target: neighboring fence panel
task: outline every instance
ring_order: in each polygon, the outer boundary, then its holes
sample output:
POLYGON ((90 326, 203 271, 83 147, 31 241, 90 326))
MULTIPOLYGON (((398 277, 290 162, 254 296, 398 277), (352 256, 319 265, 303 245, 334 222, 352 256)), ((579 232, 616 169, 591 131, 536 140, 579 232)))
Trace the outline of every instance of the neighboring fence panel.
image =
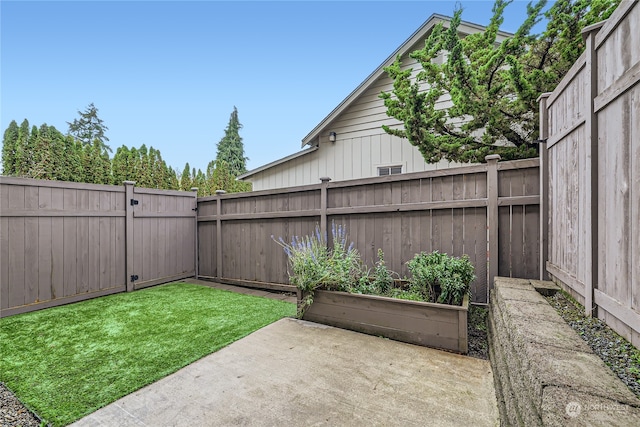
POLYGON ((287 284, 288 280, 286 255, 270 236, 290 240, 292 236, 300 236, 312 233, 320 219, 320 185, 207 197, 198 199, 198 208, 199 276, 222 279, 228 281, 265 282, 273 284, 287 284))
POLYGON ((445 170, 322 184, 297 188, 215 196, 198 199, 199 276, 230 282, 265 287, 289 283, 286 255, 270 236, 288 241, 293 237, 312 233, 316 225, 326 224, 329 234, 332 222, 346 225, 349 236, 369 267, 375 264, 378 248, 383 250, 388 267, 402 275, 408 275, 406 264, 417 252, 437 250, 458 256, 468 254, 476 269, 477 280, 472 284, 473 302, 487 302, 488 262, 496 264, 495 274, 538 276, 539 224, 539 188, 538 159, 487 164, 445 170), (502 242, 488 259, 488 228, 496 232, 496 240, 502 242), (495 173, 497 186, 491 199, 487 176, 495 173), (490 204, 495 204, 497 213, 493 219, 487 211, 490 204))
POLYGON ((541 130, 548 128, 548 163, 543 167, 548 169, 549 259, 547 271, 585 305, 586 313, 591 314, 597 307, 597 314, 619 333, 628 338, 637 346, 640 341, 640 196, 640 114, 638 108, 640 104, 640 37, 640 6, 637 1, 623 2, 609 19, 602 24, 585 29, 586 51, 552 94, 542 96, 541 130))
POLYGON ((539 197, 540 192, 539 161, 537 159, 528 161, 498 163, 498 192, 499 242, 498 275, 506 277, 527 278, 537 278, 539 274, 539 259, 540 239, 539 224, 540 220, 539 197))
POLYGON ((4 177, 0 177, 0 316, 6 316, 133 289, 195 275, 195 193, 141 189, 124 186, 112 186, 4 177), (139 276, 135 282, 130 281, 133 274, 139 276), (131 199, 138 200, 138 205, 131 204, 131 199))
POLYGON ((1 250, 0 289, 0 307, 4 316, 126 290, 125 271, 125 212, 123 187, 65 183, 41 180, 33 180, 3 177, 0 181, 0 246, 1 250))

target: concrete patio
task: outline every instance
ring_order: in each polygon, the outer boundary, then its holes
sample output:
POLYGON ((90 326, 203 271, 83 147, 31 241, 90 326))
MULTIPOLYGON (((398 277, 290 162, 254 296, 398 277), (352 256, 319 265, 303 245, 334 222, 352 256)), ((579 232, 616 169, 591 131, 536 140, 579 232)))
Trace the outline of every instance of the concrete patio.
POLYGON ((499 418, 491 368, 487 361, 361 334, 308 322, 287 318, 270 325, 231 345, 198 361, 167 377, 119 400, 76 422, 73 426, 138 426, 143 425, 166 426, 231 426, 240 425, 263 426, 288 425, 294 426, 325 425, 371 426, 375 425, 454 426, 464 425, 498 426, 499 418))

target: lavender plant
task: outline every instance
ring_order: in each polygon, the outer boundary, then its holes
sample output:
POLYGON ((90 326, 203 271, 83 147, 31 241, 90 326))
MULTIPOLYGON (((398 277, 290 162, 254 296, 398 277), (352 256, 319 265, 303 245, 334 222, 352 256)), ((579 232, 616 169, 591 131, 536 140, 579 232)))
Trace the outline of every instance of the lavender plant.
POLYGON ((294 236, 289 244, 281 237, 277 239, 271 236, 273 240, 283 248, 288 257, 290 281, 305 294, 301 310, 298 314, 301 316, 303 310, 313 302, 313 291, 318 288, 349 292, 353 283, 357 282, 362 275, 363 269, 359 253, 353 246, 353 241, 347 247, 347 236, 346 227, 342 225, 336 225, 334 221, 331 228, 333 248, 329 248, 327 240, 317 225, 313 234, 301 237, 294 236))

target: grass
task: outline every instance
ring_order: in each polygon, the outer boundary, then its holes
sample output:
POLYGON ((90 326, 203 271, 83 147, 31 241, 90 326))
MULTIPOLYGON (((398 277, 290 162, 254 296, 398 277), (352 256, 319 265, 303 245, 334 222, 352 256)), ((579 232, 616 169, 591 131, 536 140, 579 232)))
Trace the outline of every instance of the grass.
POLYGON ((280 318, 295 315, 295 304, 227 292, 193 284, 173 283, 130 293, 117 294, 73 304, 0 319, 0 379, 28 407, 46 421, 56 426, 68 424, 227 345, 280 318))

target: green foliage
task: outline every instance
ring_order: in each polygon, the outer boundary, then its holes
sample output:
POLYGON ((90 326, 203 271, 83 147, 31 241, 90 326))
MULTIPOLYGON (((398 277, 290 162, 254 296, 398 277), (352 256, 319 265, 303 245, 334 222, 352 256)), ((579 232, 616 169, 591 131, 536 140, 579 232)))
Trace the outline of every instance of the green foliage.
POLYGON ((282 237, 276 240, 272 234, 272 239, 283 248, 288 257, 290 269, 289 274, 290 282, 305 293, 305 300, 298 314, 301 318, 304 311, 313 301, 313 292, 319 288, 340 291, 350 291, 353 284, 359 282, 363 270, 359 252, 350 244, 347 248, 346 241, 346 227, 332 223, 332 248, 330 249, 327 243, 326 236, 323 236, 318 225, 313 234, 301 237, 295 235, 290 243, 285 242, 282 237))
POLYGON ((18 143, 19 133, 19 128, 15 120, 12 120, 4 133, 3 139, 2 156, 2 166, 4 175, 14 175, 16 166, 16 151, 18 143))
POLYGON ((121 185, 124 180, 135 181, 137 186, 148 188, 167 189, 179 189, 176 172, 168 166, 162 158, 160 151, 150 147, 149 149, 143 144, 139 149, 123 146, 118 148, 112 160, 112 180, 114 185, 121 185))
POLYGON ((179 184, 180 185, 179 189, 183 191, 189 191, 192 187, 192 182, 191 177, 190 166, 188 162, 187 162, 180 177, 179 184))
MULTIPOLYGON (((109 156, 109 149, 103 142, 109 139, 104 136, 106 127, 97 116, 97 110, 92 103, 84 113, 80 113, 81 118, 69 124, 75 135, 64 135, 52 126, 43 125, 31 128, 27 119, 18 127, 15 121, 11 122, 4 134, 2 151, 3 175, 43 179, 119 185, 124 181, 135 181, 138 187, 165 189, 180 189, 188 192, 193 187, 198 187, 198 196, 214 195, 216 190, 223 190, 229 193, 251 191, 252 187, 251 183, 237 180, 228 163, 223 160, 216 160, 209 163, 206 173, 195 169, 191 170, 188 163, 180 176, 163 159, 159 150, 142 144, 139 148, 120 146, 111 160, 109 156), (82 138, 88 134, 101 136, 86 144, 82 138)), ((238 129, 242 126, 236 122, 234 126, 238 129)), ((235 116, 237 122, 237 110, 235 116)))
POLYGON ((411 276, 411 291, 421 295, 425 301, 456 305, 460 305, 465 295, 470 295, 470 283, 475 280, 474 269, 467 255, 460 257, 451 257, 444 253, 435 251, 430 253, 422 252, 416 255, 407 263, 411 276))
POLYGON ((313 301, 314 290, 321 289, 384 296, 418 301, 435 302, 460 306, 465 295, 470 295, 470 284, 475 279, 474 268, 466 255, 459 258, 435 251, 429 254, 422 252, 407 263, 412 276, 409 289, 394 287, 394 274, 385 265, 383 251, 379 249, 377 261, 372 275, 360 259, 360 255, 352 243, 347 247, 347 235, 345 226, 332 223, 332 247, 330 248, 318 225, 313 234, 301 237, 294 236, 289 244, 281 237, 277 239, 272 235, 272 239, 283 248, 288 257, 290 282, 303 292, 303 300, 298 313, 300 317, 313 301))
POLYGON ((301 237, 293 236, 291 243, 286 242, 280 237, 277 241, 272 235, 272 239, 282 247, 287 255, 291 269, 289 273, 291 283, 303 291, 310 292, 318 288, 341 291, 348 291, 354 282, 361 278, 362 268, 359 252, 350 244, 347 248, 346 241, 346 228, 341 225, 336 226, 333 222, 332 227, 332 249, 328 245, 326 240, 317 225, 314 234, 301 237))
POLYGON ((85 145, 92 145, 96 139, 98 140, 101 148, 111 152, 110 147, 104 143, 110 140, 104 133, 109 129, 98 115, 98 109, 91 102, 84 112, 78 111, 80 117, 71 122, 66 122, 69 126, 68 133, 85 145))
POLYGON ((216 162, 225 162, 234 178, 246 172, 246 161, 248 158, 244 156, 244 148, 242 140, 239 134, 239 130, 243 127, 239 121, 237 108, 235 106, 230 116, 229 122, 225 130, 224 136, 217 145, 217 149, 216 162))
POLYGON ((409 57, 420 63, 422 70, 415 74, 408 68, 403 68, 400 56, 385 70, 394 83, 393 91, 380 93, 389 115, 404 123, 401 129, 382 126, 387 133, 404 138, 417 147, 427 162, 434 163, 444 159, 461 162, 482 162, 487 154, 498 153, 506 160, 537 156, 537 149, 533 142, 538 136, 538 108, 536 99, 543 92, 552 91, 585 48, 580 32, 583 27, 607 18, 621 0, 559 0, 543 15, 546 0, 541 0, 528 5, 527 17, 515 34, 500 43, 498 31, 503 21, 503 12, 512 0, 496 0, 493 9, 494 14, 485 31, 461 37, 458 29, 461 21, 462 9, 456 9, 448 29, 439 23, 426 39, 424 48, 410 53, 409 57), (545 16, 548 20, 547 30, 541 35, 531 35, 531 28, 545 16), (438 104, 448 92, 453 106, 442 110, 438 104))
POLYGON ((353 287, 350 291, 354 293, 389 296, 392 292, 394 288, 394 278, 397 274, 389 270, 386 265, 384 259, 384 254, 382 249, 378 249, 377 255, 378 259, 371 274, 367 271, 363 273, 358 281, 354 283, 353 287))

